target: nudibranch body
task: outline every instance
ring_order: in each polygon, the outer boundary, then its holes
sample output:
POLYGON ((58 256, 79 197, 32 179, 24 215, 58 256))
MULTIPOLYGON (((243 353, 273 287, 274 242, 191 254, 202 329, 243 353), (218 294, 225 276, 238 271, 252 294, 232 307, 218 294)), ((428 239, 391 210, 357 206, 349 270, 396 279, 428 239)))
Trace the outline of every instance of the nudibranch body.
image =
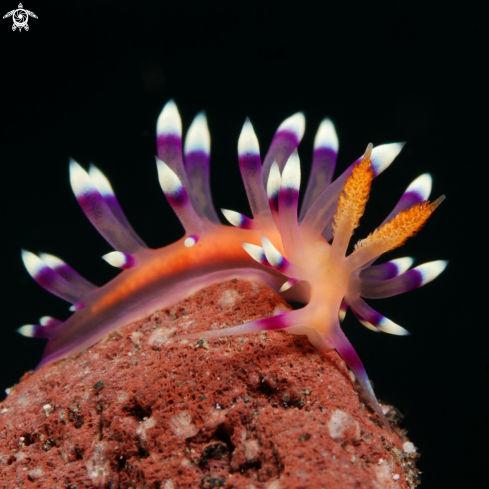
POLYGON ((367 203, 372 179, 389 166, 403 146, 397 143, 371 147, 338 178, 332 182, 338 149, 338 140, 332 123, 327 118, 322 122, 315 139, 312 169, 300 213, 298 209, 300 166, 297 148, 304 132, 305 120, 300 112, 280 124, 262 165, 258 141, 249 120, 245 122, 238 143, 239 163, 253 218, 224 209, 224 216, 236 227, 222 226, 212 203, 209 182, 210 138, 204 113, 198 114, 187 132, 183 153, 181 120, 174 102, 169 101, 158 118, 157 133, 158 154, 157 163, 158 176, 164 194, 185 228, 185 237, 161 249, 149 249, 129 224, 106 177, 94 166, 87 172, 73 160, 70 164, 71 185, 82 209, 95 227, 115 250, 102 258, 124 271, 101 288, 94 286, 59 258, 46 254, 35 255, 23 250, 22 256, 28 272, 44 288, 73 304, 74 314, 64 322, 48 317, 40 318, 40 324, 24 326, 19 330, 23 335, 48 338, 41 366, 91 346, 112 330, 175 303, 206 286, 233 278, 257 281, 279 290, 288 299, 306 303, 303 308, 237 326, 195 334, 177 336, 176 340, 249 334, 254 332, 283 329, 295 334, 306 334, 314 346, 325 349, 335 348, 355 374, 380 418, 388 425, 371 387, 361 361, 339 326, 348 306, 364 326, 372 330, 404 335, 407 331, 373 310, 362 298, 384 298, 408 291, 428 283, 444 270, 446 261, 430 262, 409 270, 413 259, 402 258, 379 265, 372 264, 380 255, 403 244, 406 239, 417 232, 443 199, 427 202, 431 187, 431 177, 425 173, 411 184, 384 223, 365 239, 357 243, 353 252, 347 256, 347 247, 367 203))

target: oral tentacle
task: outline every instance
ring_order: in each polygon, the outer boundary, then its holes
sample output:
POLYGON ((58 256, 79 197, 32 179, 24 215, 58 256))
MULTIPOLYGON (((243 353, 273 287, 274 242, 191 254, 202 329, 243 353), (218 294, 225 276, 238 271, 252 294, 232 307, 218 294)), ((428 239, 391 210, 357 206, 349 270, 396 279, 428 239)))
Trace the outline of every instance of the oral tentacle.
POLYGON ((176 335, 175 340, 211 338, 217 338, 249 334, 259 332, 279 330, 288 328, 302 323, 304 316, 303 310, 297 310, 247 323, 237 326, 230 327, 217 330, 204 331, 204 332, 185 335, 176 335))
POLYGON ((392 434, 392 430, 388 422, 376 397, 371 385, 364 367, 361 361, 353 347, 338 324, 328 335, 328 338, 334 346, 337 351, 352 371, 357 379, 375 411, 381 420, 389 434, 392 434))

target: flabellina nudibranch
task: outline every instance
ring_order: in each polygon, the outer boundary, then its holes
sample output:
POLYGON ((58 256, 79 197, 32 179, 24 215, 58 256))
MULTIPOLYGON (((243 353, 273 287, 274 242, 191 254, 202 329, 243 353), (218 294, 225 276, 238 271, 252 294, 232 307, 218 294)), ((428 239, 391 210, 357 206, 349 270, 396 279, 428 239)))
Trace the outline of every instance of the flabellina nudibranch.
POLYGON ((157 172, 163 192, 185 228, 185 237, 161 249, 149 249, 128 222, 107 179, 93 164, 87 173, 76 161, 70 161, 70 183, 78 201, 89 220, 115 250, 102 257, 110 264, 124 270, 104 286, 96 287, 63 261, 52 255, 22 251, 22 258, 29 274, 45 289, 71 303, 73 314, 64 322, 44 316, 37 325, 25 325, 18 330, 22 335, 49 339, 40 366, 81 351, 105 337, 110 331, 173 304, 209 285, 235 278, 259 282, 280 291, 287 299, 305 303, 306 307, 237 326, 194 334, 176 336, 175 340, 213 338, 282 329, 294 334, 305 334, 316 348, 336 349, 352 370, 386 428, 390 429, 359 358, 339 324, 349 307, 365 327, 401 336, 409 333, 371 308, 362 298, 385 298, 412 290, 431 281, 443 271, 447 261, 433 261, 409 270, 413 260, 405 257, 379 265, 373 265, 379 256, 401 245, 418 231, 444 198, 428 203, 432 180, 429 174, 422 175, 409 185, 398 203, 379 228, 356 244, 353 252, 347 256, 347 247, 364 211, 372 180, 389 166, 404 146, 396 143, 373 147, 369 144, 365 153, 332 182, 338 151, 338 139, 330 119, 323 120, 316 135, 311 174, 299 214, 300 163, 297 149, 306 127, 303 113, 296 113, 279 126, 262 165, 257 137, 249 120, 245 121, 238 143, 239 164, 253 218, 223 208, 222 213, 234 227, 222 225, 212 203, 209 182, 210 138, 205 113, 198 113, 188 130, 182 152, 182 124, 175 102, 168 101, 157 121, 157 172))

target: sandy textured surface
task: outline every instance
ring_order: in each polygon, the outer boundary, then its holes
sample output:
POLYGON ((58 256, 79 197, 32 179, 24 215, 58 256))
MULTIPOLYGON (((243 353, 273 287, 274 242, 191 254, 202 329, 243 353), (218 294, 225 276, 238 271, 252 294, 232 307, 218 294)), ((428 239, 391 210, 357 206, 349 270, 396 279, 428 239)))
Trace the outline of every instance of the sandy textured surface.
POLYGON ((278 332, 212 340, 174 342, 175 332, 191 332, 226 327, 271 315, 289 307, 274 291, 251 283, 235 280, 207 288, 176 305, 111 333, 105 340, 78 355, 25 375, 0 406, 0 487, 80 489, 85 487, 173 489, 218 487, 255 489, 346 488, 403 489, 416 486, 417 474, 414 464, 416 454, 400 429, 391 438, 357 392, 345 365, 335 351, 323 352, 313 348, 305 337, 278 332))

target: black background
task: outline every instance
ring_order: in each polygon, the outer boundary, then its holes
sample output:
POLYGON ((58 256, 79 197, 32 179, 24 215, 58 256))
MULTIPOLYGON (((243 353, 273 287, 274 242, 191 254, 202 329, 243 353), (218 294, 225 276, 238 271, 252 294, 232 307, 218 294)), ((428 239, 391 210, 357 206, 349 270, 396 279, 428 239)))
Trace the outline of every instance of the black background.
MULTIPOLYGON (((67 304, 41 289, 23 269, 19 248, 57 254, 99 285, 117 274, 99 256, 112 250, 90 225, 70 191, 67 160, 71 156, 85 166, 92 161, 108 175, 132 224, 151 247, 161 247, 178 239, 183 232, 159 188, 154 164, 156 119, 164 103, 172 96, 178 105, 185 129, 199 110, 206 109, 212 137, 212 189, 216 206, 249 213, 237 165, 236 144, 244 118, 250 116, 264 153, 278 124, 298 109, 306 112, 306 134, 300 147, 304 182, 308 174, 315 130, 324 115, 334 119, 340 139, 339 172, 362 154, 368 142, 376 144, 405 140, 409 142, 391 167, 375 180, 367 212, 356 237, 364 237, 388 214, 407 185, 421 173, 430 172, 434 178, 433 197, 446 193, 447 199, 418 236, 388 257, 416 256, 416 264, 437 259, 450 259, 449 267, 436 281, 416 291, 372 305, 414 334, 406 338, 372 334, 348 316, 344 328, 364 362, 380 399, 395 404, 405 415, 404 425, 422 454, 423 488, 474 487, 486 483, 489 364, 486 286, 487 212, 487 31, 481 3, 456 2, 255 1, 73 1, 61 3, 25 0, 24 6, 39 17, 29 20, 30 31, 11 32, 12 19, 1 20, 0 130, 2 279, 1 283, 0 388, 15 384, 26 370, 34 368, 42 353, 42 341, 20 337, 14 329, 43 315, 67 318, 67 304)), ((1 1, 2 15, 16 7, 17 0, 1 1)))

